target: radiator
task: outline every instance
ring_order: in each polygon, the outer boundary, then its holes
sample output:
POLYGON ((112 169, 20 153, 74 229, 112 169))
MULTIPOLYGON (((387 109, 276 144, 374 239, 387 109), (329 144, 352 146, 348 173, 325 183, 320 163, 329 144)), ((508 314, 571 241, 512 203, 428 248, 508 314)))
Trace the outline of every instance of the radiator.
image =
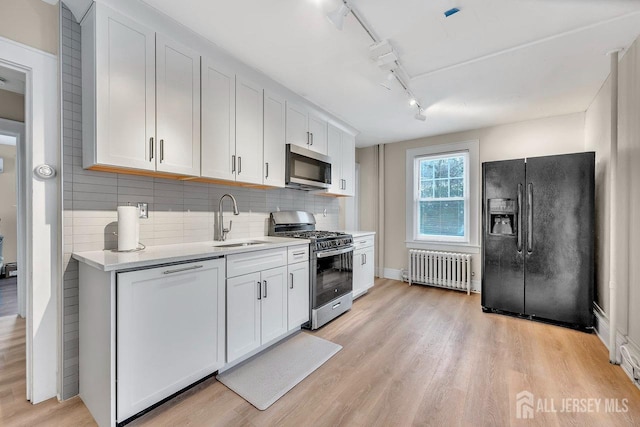
POLYGON ((465 254, 411 249, 409 252, 409 258, 408 279, 410 285, 414 283, 430 285, 440 287, 465 291, 470 295, 471 285, 471 255, 465 254))

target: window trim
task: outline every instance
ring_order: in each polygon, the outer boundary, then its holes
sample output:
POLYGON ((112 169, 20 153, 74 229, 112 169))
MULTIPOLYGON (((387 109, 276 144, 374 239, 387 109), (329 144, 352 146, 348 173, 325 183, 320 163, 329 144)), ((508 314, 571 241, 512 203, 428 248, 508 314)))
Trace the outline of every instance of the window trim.
POLYGON ((479 203, 480 174, 479 159, 479 140, 471 140, 462 142, 432 145, 406 150, 406 246, 412 248, 439 250, 451 250, 445 248, 457 247, 462 251, 474 250, 478 247, 479 229, 479 219, 480 213, 478 209, 479 203), (416 187, 417 181, 416 170, 417 160, 424 157, 453 155, 452 154, 467 152, 465 179, 468 184, 465 188, 465 235, 462 239, 458 237, 436 236, 425 238, 418 237, 417 193, 418 189, 416 187))

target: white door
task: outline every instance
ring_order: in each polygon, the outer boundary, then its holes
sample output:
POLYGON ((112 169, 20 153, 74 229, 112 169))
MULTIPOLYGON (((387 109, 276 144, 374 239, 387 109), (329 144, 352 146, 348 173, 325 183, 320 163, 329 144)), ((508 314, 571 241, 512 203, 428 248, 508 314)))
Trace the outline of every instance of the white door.
POLYGON ((363 294, 366 290, 364 273, 364 249, 355 249, 353 256, 353 289, 352 294, 354 298, 355 298, 363 294))
POLYGON ((217 259, 117 274, 117 396, 117 420, 122 421, 165 398, 218 369, 224 364, 225 298, 225 263, 223 259, 217 259))
POLYGON ((312 113, 310 113, 308 117, 308 127, 310 134, 309 148, 314 151, 327 156, 328 151, 327 132, 328 122, 312 113))
POLYGON ((202 87, 202 107, 201 176, 211 178, 227 180, 235 180, 234 159, 235 149, 235 75, 233 71, 220 66, 206 58, 202 58, 202 65, 201 79, 202 87))
POLYGON ((363 269, 363 286, 365 290, 366 290, 374 286, 375 276, 374 266, 375 258, 375 254, 374 247, 368 247, 363 249, 364 260, 363 269))
POLYGON ((288 329, 287 324, 287 266, 277 268, 261 272, 262 281, 261 318, 261 343, 265 344, 287 332, 288 329))
POLYGON ((309 305, 310 301, 309 292, 309 262, 303 262, 294 264, 288 266, 288 271, 289 275, 288 280, 288 330, 292 330, 309 321, 309 305))
POLYGON ((198 53, 191 49, 169 39, 157 33, 156 40, 157 61, 156 66, 157 90, 157 139, 158 153, 156 167, 158 171, 195 176, 200 176, 200 57, 198 53))
POLYGON ((237 158, 236 173, 236 180, 240 182, 259 184, 263 184, 263 88, 238 76, 236 76, 236 154, 237 158))
POLYGON ((354 196, 355 192, 355 137, 347 133, 342 132, 342 164, 343 194, 349 196, 354 196))
POLYGON ((278 187, 284 187, 285 183, 285 117, 286 113, 285 100, 265 90, 264 93, 264 177, 263 184, 278 187))
POLYGON ((259 272, 227 279, 227 364, 261 346, 260 345, 260 325, 261 319, 260 312, 261 290, 262 283, 259 272))
POLYGON ((300 146, 308 149, 309 138, 308 131, 308 118, 306 109, 293 103, 287 102, 286 105, 286 143, 300 146))
MULTIPOLYGON (((98 164, 155 171, 155 162, 153 150, 156 126, 155 117, 156 92, 155 79, 155 32, 107 8, 102 8, 96 16, 95 52, 96 80, 96 160, 98 164)), ((83 43, 91 43, 91 40, 83 40, 83 43)), ((89 63, 82 66, 90 67, 89 63)))
POLYGON ((342 146, 342 131, 330 124, 328 126, 328 155, 331 160, 331 187, 329 192, 333 194, 343 194, 342 165, 343 161, 342 157, 343 153, 342 146))

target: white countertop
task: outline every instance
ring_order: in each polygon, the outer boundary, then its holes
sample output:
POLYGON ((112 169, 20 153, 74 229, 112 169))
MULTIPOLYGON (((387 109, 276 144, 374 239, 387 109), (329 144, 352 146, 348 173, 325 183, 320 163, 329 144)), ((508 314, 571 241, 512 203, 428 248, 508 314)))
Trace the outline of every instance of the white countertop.
POLYGON ((342 232, 349 234, 351 234, 354 238, 361 237, 369 235, 374 235, 377 233, 374 231, 363 231, 343 230, 339 230, 342 232))
POLYGON ((306 239, 263 236, 249 239, 228 240, 224 242, 212 241, 156 246, 147 246, 145 250, 134 252, 116 252, 111 250, 76 252, 72 254, 73 258, 90 266, 103 271, 112 271, 146 267, 155 265, 178 262, 210 257, 223 256, 231 254, 255 251, 307 244, 311 242, 306 239), (219 247, 228 244, 250 241, 264 241, 264 244, 235 247, 219 247))

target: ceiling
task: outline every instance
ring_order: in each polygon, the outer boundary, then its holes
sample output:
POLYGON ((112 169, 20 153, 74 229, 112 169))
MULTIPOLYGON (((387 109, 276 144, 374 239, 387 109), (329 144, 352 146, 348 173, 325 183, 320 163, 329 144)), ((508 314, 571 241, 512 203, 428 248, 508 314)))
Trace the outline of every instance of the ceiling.
POLYGON ((341 0, 252 0, 238 1, 182 0, 142 0, 172 17, 240 59, 345 121, 360 131, 356 144, 360 147, 556 115, 585 111, 608 75, 609 61, 606 53, 614 48, 627 48, 640 33, 640 0, 456 0, 350 0, 349 4, 360 14, 380 39, 389 39, 400 56, 410 88, 426 111, 427 122, 415 120, 416 107, 409 107, 407 96, 396 82, 392 82, 390 92, 380 85, 386 76, 369 57, 370 39, 352 15, 347 16, 343 31, 338 31, 324 16, 341 4, 341 0), (461 9, 460 13, 444 19, 443 11, 455 6, 461 9))
POLYGON ((25 81, 26 77, 24 73, 11 69, 3 67, 0 67, 0 79, 5 80, 4 85, 0 84, 0 90, 4 90, 13 92, 21 94, 25 94, 25 81))

